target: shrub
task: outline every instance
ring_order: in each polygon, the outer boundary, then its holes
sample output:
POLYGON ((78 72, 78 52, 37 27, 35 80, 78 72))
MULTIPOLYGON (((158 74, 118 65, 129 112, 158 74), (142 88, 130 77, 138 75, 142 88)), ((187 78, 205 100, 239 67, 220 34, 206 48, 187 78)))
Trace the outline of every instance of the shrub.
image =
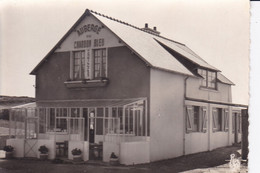
POLYGON ((15 149, 11 146, 9 145, 5 146, 4 146, 3 150, 7 152, 11 152, 15 149))
POLYGON ((110 158, 116 158, 114 159, 119 158, 114 154, 116 153, 112 152, 110 158))
POLYGON ((48 148, 44 145, 40 146, 41 147, 37 150, 42 154, 44 154, 48 153, 48 148))
POLYGON ((80 155, 82 152, 80 149, 76 148, 71 151, 72 155, 80 155))

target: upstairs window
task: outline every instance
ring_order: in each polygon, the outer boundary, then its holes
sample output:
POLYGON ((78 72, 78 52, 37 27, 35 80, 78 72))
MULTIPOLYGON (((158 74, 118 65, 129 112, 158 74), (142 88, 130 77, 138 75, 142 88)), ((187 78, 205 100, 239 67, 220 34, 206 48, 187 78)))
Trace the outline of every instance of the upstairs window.
POLYGON ((198 69, 198 74, 202 77, 203 77, 202 81, 201 82, 201 86, 207 88, 216 89, 216 72, 211 71, 203 69, 198 69))
POLYGON ((94 78, 100 78, 108 76, 105 74, 107 73, 106 70, 106 49, 98 49, 94 50, 94 78))
POLYGON ((85 51, 77 51, 73 53, 73 59, 74 57, 73 62, 74 62, 73 67, 73 79, 77 80, 78 79, 84 79, 85 77, 85 51))
POLYGON ((105 49, 96 49, 92 50, 88 49, 90 50, 75 51, 71 53, 71 64, 70 79, 72 80, 76 80, 76 81, 85 79, 90 80, 104 78, 108 77, 107 76, 107 50, 105 49))

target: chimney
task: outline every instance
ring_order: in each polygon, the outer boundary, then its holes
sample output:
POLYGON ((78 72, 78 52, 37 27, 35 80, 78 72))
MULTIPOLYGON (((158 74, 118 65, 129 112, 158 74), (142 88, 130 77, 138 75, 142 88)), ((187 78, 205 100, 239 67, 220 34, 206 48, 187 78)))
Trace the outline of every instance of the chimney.
POLYGON ((159 35, 161 33, 159 32, 158 32, 156 27, 153 27, 153 29, 148 27, 148 23, 145 23, 145 27, 141 29, 147 32, 155 35, 159 35))

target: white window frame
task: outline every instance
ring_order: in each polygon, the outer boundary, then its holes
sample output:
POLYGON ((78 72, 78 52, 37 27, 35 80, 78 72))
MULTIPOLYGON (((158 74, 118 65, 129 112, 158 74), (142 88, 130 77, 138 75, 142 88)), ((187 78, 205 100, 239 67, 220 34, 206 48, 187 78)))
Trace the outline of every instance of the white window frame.
POLYGON ((186 133, 195 133, 193 132, 202 133, 200 132, 206 133, 207 131, 207 108, 204 106, 190 105, 186 105, 186 116, 185 114, 186 133), (198 120, 197 127, 195 130, 194 123, 194 115, 195 117, 194 108, 197 107, 198 107, 198 120))
POLYGON ((212 131, 215 132, 228 132, 229 128, 229 112, 227 108, 218 108, 214 107, 212 110, 212 131), (221 123, 220 121, 219 119, 221 119, 221 123), (221 114, 218 113, 221 112, 221 114))
POLYGON ((201 87, 207 88, 210 89, 215 89, 216 91, 217 87, 217 72, 211 71, 212 70, 200 69, 201 68, 197 69, 197 73, 203 78, 201 82, 201 87), (209 80, 209 73, 214 73, 215 75, 215 80, 214 84, 215 82, 215 87, 213 87, 209 86, 210 81, 209 80), (203 76, 202 73, 205 72, 206 74, 206 76, 203 76))

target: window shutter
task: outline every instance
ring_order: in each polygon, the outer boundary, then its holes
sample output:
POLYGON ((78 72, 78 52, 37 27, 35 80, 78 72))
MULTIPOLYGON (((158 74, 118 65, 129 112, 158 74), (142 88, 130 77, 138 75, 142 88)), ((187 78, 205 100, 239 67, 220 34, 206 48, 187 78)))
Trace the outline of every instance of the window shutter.
POLYGON ((224 131, 226 131, 227 133, 228 129, 229 125, 228 126, 229 120, 228 122, 229 118, 228 114, 229 115, 228 109, 224 109, 224 122, 225 120, 224 125, 224 131))
POLYGON ((186 131, 187 133, 191 132, 193 128, 192 127, 192 115, 193 111, 192 106, 186 106, 186 131))
POLYGON ((213 108, 212 113, 213 124, 212 125, 213 129, 212 127, 213 132, 216 132, 217 130, 217 118, 216 120, 217 113, 217 109, 215 108, 213 108))
POLYGON ((202 132, 206 133, 207 131, 207 111, 206 107, 202 107, 202 132))

